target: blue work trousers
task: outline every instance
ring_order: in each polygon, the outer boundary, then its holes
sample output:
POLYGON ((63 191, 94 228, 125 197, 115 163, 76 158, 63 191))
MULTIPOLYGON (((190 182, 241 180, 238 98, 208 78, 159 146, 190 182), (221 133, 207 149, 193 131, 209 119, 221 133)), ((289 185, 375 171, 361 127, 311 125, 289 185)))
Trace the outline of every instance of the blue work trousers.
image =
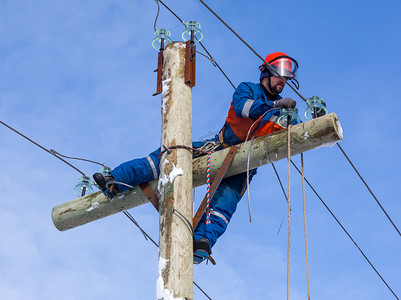
MULTIPOLYGON (((241 173, 222 180, 219 186, 215 192, 210 202, 211 223, 206 225, 206 213, 204 213, 200 221, 195 229, 195 240, 202 238, 207 238, 212 248, 217 240, 225 231, 230 221, 245 190, 246 178, 246 173, 241 173)), ((115 180, 134 186, 157 179, 160 173, 159 162, 160 147, 151 153, 147 157, 135 159, 121 164, 114 169, 111 173, 115 180)), ((207 142, 194 142, 192 147, 200 147, 207 142)), ((119 191, 122 192, 129 188, 119 185, 119 191)), ((256 168, 251 174, 250 179, 256 172, 256 168)))

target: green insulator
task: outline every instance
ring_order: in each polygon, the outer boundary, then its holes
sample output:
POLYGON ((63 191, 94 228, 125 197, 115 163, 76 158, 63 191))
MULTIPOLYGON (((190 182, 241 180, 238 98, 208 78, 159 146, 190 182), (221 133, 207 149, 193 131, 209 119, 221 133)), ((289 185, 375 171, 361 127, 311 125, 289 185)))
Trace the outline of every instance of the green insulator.
POLYGON ((84 196, 87 192, 92 193, 95 191, 93 189, 94 183, 90 178, 86 176, 83 176, 77 180, 80 182, 74 187, 73 191, 76 196, 80 197, 84 196))
POLYGON ((162 29, 157 29, 154 34, 155 36, 155 37, 152 42, 152 44, 153 48, 157 50, 157 51, 164 50, 166 44, 171 42, 171 32, 166 29, 164 29, 160 28, 162 29))
POLYGON ((201 41, 203 37, 203 35, 200 29, 201 28, 200 24, 196 21, 189 21, 185 23, 186 30, 183 32, 182 37, 184 41, 192 40, 194 43, 201 41))
POLYGON ((296 107, 293 109, 290 108, 286 109, 284 108, 280 109, 280 115, 277 121, 277 122, 281 127, 286 128, 287 128, 287 123, 288 115, 290 118, 290 124, 295 123, 301 123, 301 121, 298 115, 298 110, 296 107))
POLYGON ((314 97, 311 97, 306 100, 307 108, 305 111, 305 117, 310 120, 324 115, 328 114, 328 109, 327 111, 326 105, 323 99, 317 96, 312 96, 314 97))
POLYGON ((103 176, 108 177, 106 176, 111 176, 111 173, 110 172, 112 171, 109 167, 105 166, 103 168, 99 170, 99 174, 100 172, 103 176))

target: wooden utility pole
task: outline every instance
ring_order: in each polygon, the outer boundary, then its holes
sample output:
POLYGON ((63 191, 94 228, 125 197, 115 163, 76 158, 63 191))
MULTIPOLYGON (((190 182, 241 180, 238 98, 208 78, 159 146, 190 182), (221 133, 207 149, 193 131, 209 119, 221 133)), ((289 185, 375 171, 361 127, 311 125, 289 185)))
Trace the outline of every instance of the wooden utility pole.
MULTIPOLYGON (((62 231, 70 229, 149 202, 148 198, 144 194, 139 186, 132 189, 128 190, 112 199, 108 198, 101 192, 93 193, 58 205, 53 208, 52 217, 54 224, 58 230, 62 231)), ((330 145, 342 139, 342 129, 336 114, 332 113, 291 127, 291 155, 294 155, 321 147, 330 145)), ((283 159, 287 157, 287 130, 281 130, 272 134, 254 139, 251 146, 250 167, 252 169, 259 167, 263 165, 283 159)), ((248 155, 250 147, 250 142, 238 144, 239 149, 225 176, 227 177, 246 172, 248 155)), ((193 186, 196 187, 206 184, 206 155, 192 160, 193 168, 193 186)), ((211 155, 211 179, 214 178, 223 161, 226 156, 229 148, 216 152, 211 155)), ((149 183, 150 187, 157 193, 158 179, 149 183)))
MULTIPOLYGON (((172 299, 193 300, 193 240, 192 233, 187 220, 192 220, 193 214, 192 185, 192 152, 184 149, 173 149, 163 155, 160 162, 160 173, 158 189, 160 196, 159 261, 159 266, 157 284, 157 299, 172 299)), ((164 52, 162 106, 162 131, 161 148, 179 145, 192 147, 192 99, 191 88, 185 84, 185 44, 180 41, 168 44, 164 52)))

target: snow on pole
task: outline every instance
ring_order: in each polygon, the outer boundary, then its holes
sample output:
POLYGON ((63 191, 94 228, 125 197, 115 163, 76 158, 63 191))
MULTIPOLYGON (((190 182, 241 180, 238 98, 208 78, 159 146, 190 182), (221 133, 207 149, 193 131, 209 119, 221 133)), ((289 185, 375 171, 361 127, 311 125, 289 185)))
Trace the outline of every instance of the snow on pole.
MULTIPOLYGON (((183 299, 193 299, 193 238, 186 222, 176 211, 182 214, 189 220, 193 219, 192 186, 192 152, 186 149, 172 149, 162 155, 160 163, 160 175, 158 188, 160 195, 160 221, 159 244, 159 264, 164 267, 159 269, 157 284, 157 299, 183 299)), ((181 42, 173 42, 168 45, 164 53, 162 104, 162 129, 161 148, 178 145, 192 147, 192 92, 190 87, 185 84, 185 44, 181 42)))

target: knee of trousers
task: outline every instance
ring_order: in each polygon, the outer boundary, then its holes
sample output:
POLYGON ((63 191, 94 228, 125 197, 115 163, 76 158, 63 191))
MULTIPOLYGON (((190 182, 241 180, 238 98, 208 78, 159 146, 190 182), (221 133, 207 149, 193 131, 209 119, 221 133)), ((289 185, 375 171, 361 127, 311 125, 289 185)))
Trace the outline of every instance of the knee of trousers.
POLYGON ((217 240, 226 230, 228 225, 228 221, 223 217, 216 214, 211 211, 210 220, 210 224, 206 224, 207 217, 204 213, 198 224, 195 230, 195 240, 202 238, 206 238, 210 241, 210 246, 213 247, 217 240))
POLYGON ((210 203, 210 210, 209 208, 211 224, 206 224, 206 213, 204 213, 198 225, 195 230, 195 240, 196 240, 202 237, 207 238, 212 246, 216 243, 217 239, 225 232, 233 214, 236 211, 237 205, 241 198, 241 192, 246 179, 246 174, 239 174, 222 180, 210 203))
MULTIPOLYGON (((159 165, 159 158, 160 148, 151 153, 147 157, 134 159, 130 161, 125 162, 116 167, 111 173, 115 180, 134 186, 142 183, 151 181, 158 178, 160 172, 159 165)), ((121 193, 129 188, 125 186, 120 186, 119 189, 121 193)))

